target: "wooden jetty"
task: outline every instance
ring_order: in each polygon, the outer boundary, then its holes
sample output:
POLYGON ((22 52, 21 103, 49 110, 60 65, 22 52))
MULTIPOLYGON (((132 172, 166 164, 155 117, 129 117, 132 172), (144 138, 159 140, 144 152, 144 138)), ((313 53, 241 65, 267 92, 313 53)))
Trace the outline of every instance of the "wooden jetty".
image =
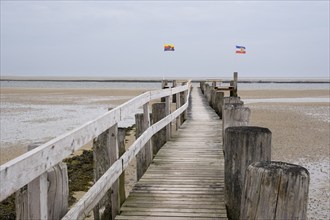
POLYGON ((153 162, 140 180, 135 186, 120 210, 120 215, 115 219, 189 219, 193 218, 204 219, 227 219, 226 209, 224 201, 224 161, 221 142, 222 138, 221 126, 221 121, 214 111, 208 104, 206 99, 198 88, 193 88, 191 95, 191 105, 188 111, 188 115, 187 119, 178 131, 178 134, 165 144, 154 158, 153 162))
POLYGON ((6 199, 12 194, 16 194, 16 219, 83 219, 93 212, 95 219, 141 220, 156 219, 232 219, 306 219, 309 179, 309 172, 300 166, 271 161, 271 130, 249 125, 250 109, 245 107, 237 93, 237 73, 235 72, 229 87, 217 87, 214 81, 211 86, 207 81, 200 81, 200 87, 192 87, 191 81, 177 82, 173 81, 172 88, 164 81, 161 89, 146 92, 113 109, 101 116, 81 126, 46 143, 32 147, 30 151, 0 166, 0 202, 6 199), (78 202, 69 209, 67 204, 68 186, 66 165, 61 161, 91 141, 93 142, 94 176, 94 183, 78 202), (125 152, 124 141, 125 131, 118 128, 118 123, 131 114, 136 115, 136 140, 125 152), (126 199, 124 171, 136 157, 138 181, 126 199), (162 101, 152 105, 150 118, 150 102, 162 101), (135 114, 138 109, 143 109, 143 114, 135 114), (225 92, 229 92, 231 97, 225 97, 225 92))

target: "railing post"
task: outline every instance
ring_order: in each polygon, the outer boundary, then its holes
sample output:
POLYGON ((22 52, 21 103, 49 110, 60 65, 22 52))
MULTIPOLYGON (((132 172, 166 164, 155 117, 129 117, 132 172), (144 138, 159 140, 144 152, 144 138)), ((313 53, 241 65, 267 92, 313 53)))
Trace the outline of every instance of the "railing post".
MULTIPOLYGON (((171 96, 166 96, 165 99, 165 117, 169 115, 171 112, 171 96)), ((171 125, 169 124, 167 125, 166 126, 166 141, 170 140, 171 132, 171 125)))
MULTIPOLYGON (((162 89, 166 89, 169 88, 168 84, 168 80, 162 80, 162 84, 161 87, 162 89)), ((165 97, 162 97, 161 100, 161 102, 165 102, 165 97)))
MULTIPOLYGON (((179 109, 181 106, 181 98, 180 93, 176 93, 175 96, 176 94, 176 109, 179 109)), ((176 118, 176 130, 178 130, 181 125, 181 116, 180 116, 176 118)))
POLYGON ((310 176, 308 170, 303 167, 297 165, 281 162, 272 162, 256 162, 251 164, 246 170, 244 188, 243 188, 241 204, 241 219, 307 219, 307 213, 308 197, 310 176))
MULTIPOLYGON (((172 99, 172 103, 176 103, 177 98, 176 100, 176 94, 173 94, 172 99)), ((173 80, 172 87, 173 88, 177 86, 177 81, 175 80, 173 80)))
MULTIPOLYGON (((68 181, 67 168, 66 164, 61 162, 53 167, 49 170, 38 177, 27 185, 27 189, 23 188, 16 193, 16 219, 59 219, 65 215, 67 211, 68 207, 68 181)), ((29 151, 41 145, 43 143, 38 142, 28 145, 28 151, 29 151)))
MULTIPOLYGON (((155 134, 153 135, 152 139, 153 155, 156 155, 157 153, 160 149, 166 142, 166 127, 165 127, 155 134)), ((156 103, 152 104, 152 120, 153 124, 154 124, 166 116, 166 110, 165 112, 166 104, 164 103, 156 103)))
POLYGON ((225 200, 227 208, 228 217, 231 219, 240 219, 241 201, 242 190, 244 185, 245 171, 248 166, 253 162, 266 161, 271 161, 271 133, 269 129, 260 127, 253 127, 243 126, 241 127, 228 127, 225 132, 224 154, 225 162, 225 200))
MULTIPOLYGON (((125 143, 126 129, 124 128, 118 128, 118 149, 119 157, 120 157, 124 154, 126 150, 125 149, 125 143)), ((119 178, 119 205, 122 206, 122 205, 126 199, 125 186, 125 171, 123 171, 119 178)))
MULTIPOLYGON (((187 101, 187 97, 188 91, 186 90, 182 92, 181 93, 180 98, 181 106, 185 104, 187 101)), ((181 125, 187 118, 187 111, 186 109, 180 117, 181 117, 181 125)), ((182 85, 187 85, 187 82, 183 82, 182 85)))
MULTIPOLYGON (((148 141, 145 145, 140 151, 137 155, 137 180, 139 180, 143 175, 149 166, 152 161, 153 156, 150 141, 148 141)), ((136 138, 137 138, 146 130, 147 130, 150 125, 150 120, 149 116, 148 103, 146 103, 143 107, 144 113, 142 114, 137 114, 135 115, 136 127, 136 138)))
POLYGON ((28 202, 30 209, 30 218, 33 219, 48 219, 48 210, 47 206, 48 196, 48 190, 47 173, 45 172, 28 184, 28 202))
MULTIPOLYGON (((94 163, 94 181, 96 182, 110 167, 118 158, 118 148, 117 135, 118 131, 117 124, 115 124, 107 130, 97 137, 93 144, 94 150, 93 149, 94 163)), ((93 210, 94 214, 94 219, 102 219, 100 218, 114 219, 118 212, 118 179, 112 186, 112 187, 96 206, 93 210), (102 211, 104 207, 104 211, 100 214, 100 208, 102 211)))

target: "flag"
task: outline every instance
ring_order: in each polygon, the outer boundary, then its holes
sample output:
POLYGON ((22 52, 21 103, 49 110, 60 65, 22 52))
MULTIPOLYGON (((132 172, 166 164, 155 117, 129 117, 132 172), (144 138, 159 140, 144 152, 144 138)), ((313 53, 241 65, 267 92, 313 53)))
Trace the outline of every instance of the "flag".
POLYGON ((164 44, 164 51, 174 51, 175 49, 174 50, 174 45, 172 44, 164 44))
POLYGON ((246 53, 245 49, 247 49, 243 46, 236 46, 236 53, 239 54, 245 54, 246 53))

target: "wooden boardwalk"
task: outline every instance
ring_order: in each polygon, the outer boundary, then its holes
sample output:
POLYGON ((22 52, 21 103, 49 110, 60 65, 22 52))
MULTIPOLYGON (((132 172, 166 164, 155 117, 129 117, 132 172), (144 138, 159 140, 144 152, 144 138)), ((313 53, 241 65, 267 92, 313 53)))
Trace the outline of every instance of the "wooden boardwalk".
POLYGON ((165 144, 155 157, 153 162, 140 180, 135 186, 125 202, 121 208, 121 214, 115 219, 141 219, 145 220, 152 219, 227 219, 226 210, 224 202, 224 162, 221 139, 222 141, 221 121, 214 111, 207 103, 199 88, 193 88, 191 95, 191 104, 188 111, 188 118, 180 128, 177 135, 165 144))

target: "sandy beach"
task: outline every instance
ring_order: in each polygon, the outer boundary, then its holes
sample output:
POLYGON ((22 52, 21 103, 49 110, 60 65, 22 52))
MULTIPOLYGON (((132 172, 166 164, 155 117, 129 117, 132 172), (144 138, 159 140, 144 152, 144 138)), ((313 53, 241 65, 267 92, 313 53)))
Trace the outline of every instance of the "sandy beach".
MULTIPOLYGON (((298 164, 305 167, 309 170, 311 177, 309 196, 309 200, 308 215, 309 219, 330 219, 330 165, 329 135, 330 131, 330 109, 329 102, 301 102, 264 102, 265 99, 290 98, 294 99, 299 98, 311 98, 316 99, 320 98, 329 100, 329 90, 239 90, 239 95, 246 104, 251 110, 251 125, 266 127, 272 131, 272 160, 281 161, 298 164)), ((137 95, 141 94, 146 90, 140 89, 48 89, 30 89, 1 88, 1 109, 1 122, 6 114, 10 112, 14 116, 33 109, 35 104, 37 106, 43 105, 62 106, 80 105, 103 106, 101 111, 106 111, 107 106, 112 107, 117 106, 122 103, 137 95), (11 105, 18 105, 16 109, 4 107, 11 105), (31 109, 25 106, 20 108, 21 104, 28 104, 31 109)), ((0 160, 1 164, 25 152, 29 141, 23 140, 10 143, 6 142, 0 146, 0 160)), ((134 168, 134 163, 126 173, 126 179, 130 184, 126 187, 128 192, 136 180, 134 168)), ((134 131, 131 131, 128 140, 127 146, 134 141, 134 131)), ((44 138, 45 141, 54 137, 50 136, 44 138)), ((6 129, 5 125, 1 125, 1 130, 6 129)), ((53 120, 50 115, 49 120, 53 120)))

